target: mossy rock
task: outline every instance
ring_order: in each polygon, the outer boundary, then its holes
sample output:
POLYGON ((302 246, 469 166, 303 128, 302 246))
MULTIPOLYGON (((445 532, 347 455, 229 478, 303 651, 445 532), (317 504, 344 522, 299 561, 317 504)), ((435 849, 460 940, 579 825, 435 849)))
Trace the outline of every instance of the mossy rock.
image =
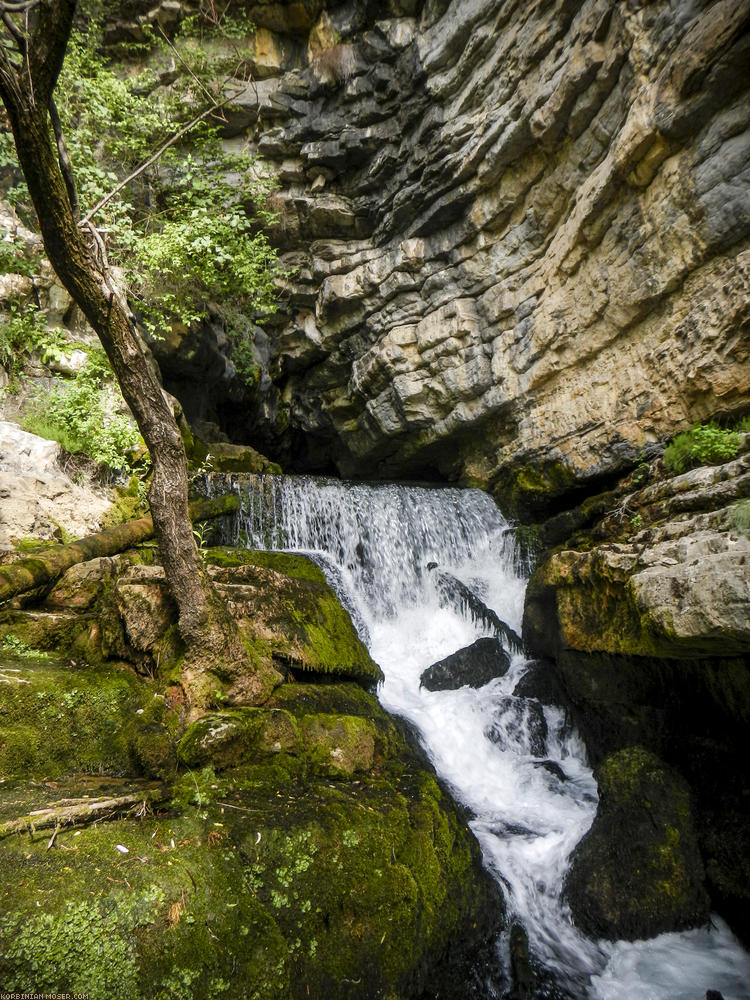
POLYGON ((96 670, 86 666, 73 666, 57 660, 24 657, 17 659, 4 658, 0 670, 4 682, 0 686, 0 774, 7 777, 30 777, 54 779, 69 773, 125 775, 142 773, 159 775, 175 770, 178 719, 168 710, 166 700, 125 669, 96 670))
MULTIPOLYGON (((7 990, 86 991, 94 1000, 118 994, 134 1000, 197 1000, 216 996, 270 1000, 323 996, 335 1000, 423 997, 425 990, 456 1000, 465 996, 466 978, 504 922, 500 892, 482 868, 478 848, 461 814, 374 699, 354 685, 325 685, 325 699, 316 699, 310 686, 290 684, 280 690, 275 707, 218 712, 190 728, 181 748, 193 747, 193 768, 173 780, 168 805, 156 816, 122 818, 78 830, 62 827, 48 851, 48 836, 6 835, 0 856, 0 979, 7 990), (325 766, 330 747, 315 743, 314 729, 340 740, 337 725, 360 741, 364 732, 381 743, 369 769, 325 766), (364 712, 369 703, 375 721, 361 714, 335 715, 339 704, 364 712), (210 751, 215 763, 203 766, 197 748, 210 751), (222 739, 221 726, 235 725, 234 739, 222 739), (199 736, 214 730, 214 741, 202 746, 199 736), (300 695, 299 715, 291 710, 295 695, 300 695)), ((84 780, 75 775, 50 785, 9 783, 0 794, 0 819, 8 819, 90 789, 84 780)), ((29 718, 28 736, 46 720, 29 718)), ((123 697, 122 716, 128 718, 132 705, 123 697)))
POLYGON ((226 599, 235 618, 257 653, 284 663, 293 671, 351 678, 369 687, 382 681, 382 673, 359 638, 348 613, 343 607, 320 569, 304 556, 247 550, 211 549, 205 553, 217 590, 226 599))
POLYGON ((704 873, 693 822, 689 789, 684 779, 652 754, 637 746, 611 754, 595 772, 601 797, 594 824, 574 851, 564 890, 576 925, 591 937, 632 940, 697 926, 708 918, 708 897, 704 884, 704 873))
POLYGON ((235 708, 209 713, 191 724, 179 744, 179 760, 187 767, 196 768, 208 765, 220 770, 246 763, 260 763, 277 755, 295 758, 305 773, 336 776, 368 773, 385 760, 406 752, 406 746, 396 723, 384 712, 375 698, 353 684, 322 685, 288 684, 282 686, 263 708, 235 708))

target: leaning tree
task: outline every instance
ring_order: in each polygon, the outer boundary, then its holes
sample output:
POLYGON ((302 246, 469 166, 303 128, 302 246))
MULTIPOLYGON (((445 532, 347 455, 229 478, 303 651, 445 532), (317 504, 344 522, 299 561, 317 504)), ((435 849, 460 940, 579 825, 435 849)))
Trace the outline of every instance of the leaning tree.
POLYGON ((133 316, 109 270, 102 237, 91 218, 81 220, 75 183, 54 98, 55 88, 73 26, 76 0, 0 0, 0 93, 11 127, 20 164, 37 217, 46 253, 58 277, 98 335, 152 458, 153 476, 148 497, 167 582, 178 608, 178 625, 187 648, 182 682, 189 700, 197 710, 209 703, 217 678, 234 699, 252 703, 262 698, 267 685, 250 661, 239 630, 211 585, 196 545, 188 512, 188 485, 186 453, 172 410, 151 368, 133 316))

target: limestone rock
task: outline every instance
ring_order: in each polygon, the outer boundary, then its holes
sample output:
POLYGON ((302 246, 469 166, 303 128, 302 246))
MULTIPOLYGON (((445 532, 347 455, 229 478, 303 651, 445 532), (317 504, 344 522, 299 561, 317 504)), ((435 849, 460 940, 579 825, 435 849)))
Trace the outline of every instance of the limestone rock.
POLYGON ((622 502, 638 514, 636 521, 658 519, 656 526, 633 530, 631 538, 621 542, 604 542, 583 551, 565 548, 551 556, 534 573, 527 594, 523 637, 535 650, 553 656, 562 649, 643 656, 689 657, 746 655, 750 650, 750 537, 731 527, 735 504, 750 495, 750 454, 722 466, 694 470, 631 495, 622 502))
POLYGON ((698 925, 708 918, 708 898, 704 885, 704 873, 692 820, 689 789, 684 780, 655 757, 636 746, 613 755, 596 771, 600 800, 594 824, 574 851, 564 890, 577 926, 594 938, 637 939, 698 925))
POLYGON ((371 477, 429 475, 485 485, 511 514, 550 513, 561 495, 632 465, 642 448, 658 445, 699 419, 747 411, 750 394, 750 356, 745 329, 750 282, 750 202, 746 180, 750 156, 747 57, 749 0, 671 5, 666 1, 615 7, 604 0, 538 5, 443 1, 376 5, 256 4, 249 13, 265 31, 293 33, 313 54, 310 65, 286 55, 278 77, 246 89, 246 126, 281 183, 277 198, 282 218, 276 238, 297 270, 287 285, 288 303, 270 326, 273 383, 264 390, 269 411, 284 414, 258 443, 274 455, 293 455, 296 466, 371 477), (348 61, 335 72, 321 74, 319 58, 346 48, 348 61))
POLYGON ((57 463, 60 449, 58 444, 21 430, 16 424, 0 420, 0 534, 0 548, 10 548, 13 541, 31 537, 47 540, 61 540, 64 532, 77 538, 98 530, 103 516, 112 504, 103 491, 78 486, 64 473, 57 463))

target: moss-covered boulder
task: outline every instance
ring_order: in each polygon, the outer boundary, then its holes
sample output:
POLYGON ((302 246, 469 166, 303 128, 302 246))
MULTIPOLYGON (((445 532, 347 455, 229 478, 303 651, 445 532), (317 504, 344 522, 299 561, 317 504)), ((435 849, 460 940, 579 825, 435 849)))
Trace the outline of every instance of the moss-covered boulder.
POLYGON ((238 549, 211 549, 205 554, 214 583, 254 648, 295 671, 351 678, 371 686, 382 680, 382 673, 358 637, 350 617, 327 582, 322 571, 306 557, 299 555, 238 549))
POLYGON ((0 975, 4 990, 16 992, 64 992, 87 994, 93 1000, 109 1000, 113 995, 134 1000, 192 1000, 212 997, 281 1000, 289 997, 289 949, 273 919, 244 881, 245 865, 216 821, 193 807, 182 815, 113 821, 57 835, 56 849, 46 850, 48 837, 5 839, 1 858, 0 975))
POLYGON ((698 925, 708 918, 708 897, 704 884, 704 873, 692 816, 689 789, 684 779, 649 752, 635 746, 611 755, 595 772, 601 798, 593 825, 574 852, 564 888, 576 924, 589 936, 613 939, 639 939, 698 925))
POLYGON ((504 922, 499 890, 481 866, 479 851, 463 817, 406 738, 402 729, 359 684, 284 684, 262 708, 227 708, 185 725, 150 681, 125 669, 77 667, 51 660, 6 662, 0 681, 0 746, 4 780, 0 786, 0 981, 8 991, 86 992, 94 1000, 119 995, 141 1000, 341 998, 464 997, 466 979, 504 922), (41 809, 66 815, 57 830, 41 829, 41 809), (121 778, 85 777, 100 769, 121 778), (143 782, 142 774, 158 774, 162 782, 143 782), (93 811, 103 797, 108 808, 93 811))

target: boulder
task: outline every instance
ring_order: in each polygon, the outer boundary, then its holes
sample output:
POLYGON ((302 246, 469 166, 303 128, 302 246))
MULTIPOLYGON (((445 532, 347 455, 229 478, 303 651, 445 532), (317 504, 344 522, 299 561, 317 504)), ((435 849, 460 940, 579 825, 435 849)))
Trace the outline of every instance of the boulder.
POLYGON ((422 673, 419 684, 431 691, 455 690, 463 686, 478 688, 507 673, 510 663, 510 657, 496 638, 480 638, 469 646, 463 648, 433 664, 422 673))
POLYGON ((636 746, 611 754, 595 772, 601 798, 593 825, 573 853, 564 891, 576 925, 591 937, 632 940, 697 926, 708 918, 709 902, 692 814, 689 787, 683 778, 652 754, 636 746))

